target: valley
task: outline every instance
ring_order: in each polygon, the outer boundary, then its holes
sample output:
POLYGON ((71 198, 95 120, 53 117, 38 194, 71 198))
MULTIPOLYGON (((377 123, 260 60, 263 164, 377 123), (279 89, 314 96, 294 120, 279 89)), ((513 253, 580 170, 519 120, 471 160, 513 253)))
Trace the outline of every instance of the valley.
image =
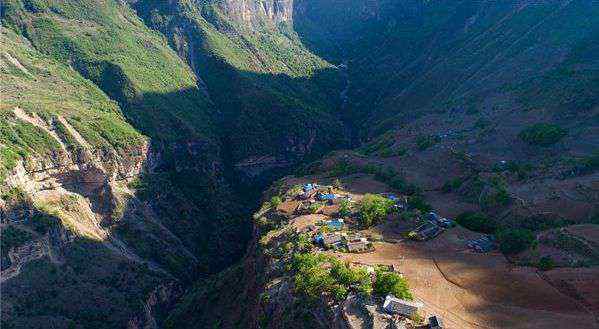
POLYGON ((448 328, 540 328, 556 324, 589 329, 597 326, 598 210, 599 81, 599 8, 595 1, 528 1, 256 0, 6 0, 0 4, 0 191, 2 328, 375 328, 425 325, 428 316, 439 315, 448 328), (374 246, 374 251, 357 254, 323 249, 313 242, 313 225, 339 217, 344 218, 374 246), (362 269, 387 278, 401 273, 414 299, 425 305, 415 319, 392 316, 381 310, 383 294, 374 281, 367 284, 362 269), (334 186, 334 194, 352 194, 351 215, 312 197, 310 205, 296 194, 304 184, 312 182, 334 186), (361 227, 363 198, 397 195, 406 203, 402 211, 361 227), (453 220, 459 225, 426 242, 409 241, 407 234, 426 223, 430 210, 453 220), (316 297, 301 274, 308 270, 336 283, 316 297), (498 239, 496 250, 479 255, 465 244, 488 235, 498 239), (329 266, 362 278, 351 284, 328 272, 329 266))

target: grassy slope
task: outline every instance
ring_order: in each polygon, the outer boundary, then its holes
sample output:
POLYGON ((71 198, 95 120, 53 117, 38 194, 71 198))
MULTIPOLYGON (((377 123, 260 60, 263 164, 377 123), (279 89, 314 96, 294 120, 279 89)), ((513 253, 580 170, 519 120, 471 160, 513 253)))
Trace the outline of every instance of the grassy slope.
POLYGON ((143 137, 125 121, 117 105, 93 84, 65 65, 42 54, 34 48, 22 37, 9 28, 5 28, 0 36, 0 43, 5 52, 1 59, 0 75, 3 83, 0 139, 2 146, 2 166, 4 173, 15 165, 15 161, 21 158, 27 158, 31 155, 46 156, 54 154, 61 149, 56 141, 38 128, 15 118, 12 112, 14 108, 18 107, 29 113, 34 113, 48 121, 53 121, 52 117, 61 116, 66 118, 79 128, 81 134, 91 144, 99 149, 113 148, 121 152, 133 145, 137 145, 143 141, 143 137))
POLYGON ((236 162, 249 156, 266 154, 293 158, 298 151, 289 149, 305 144, 315 135, 319 136, 313 148, 317 151, 321 151, 332 145, 340 143, 341 123, 334 117, 338 102, 339 79, 336 69, 326 62, 311 53, 304 47, 296 34, 286 25, 275 26, 264 18, 255 26, 249 26, 230 18, 219 5, 209 2, 199 5, 180 0, 178 7, 164 6, 148 1, 141 1, 134 5, 139 14, 150 25, 166 34, 176 49, 184 40, 197 50, 187 57, 207 86, 208 92, 222 114, 221 129, 226 145, 236 145, 229 151, 236 162))
POLYGON ((12 0, 5 3, 4 20, 27 37, 38 50, 61 62, 68 62, 84 76, 94 82, 107 94, 121 105, 125 114, 135 127, 153 138, 169 140, 211 135, 211 128, 208 104, 197 88, 195 77, 191 71, 166 44, 163 37, 147 28, 128 7, 113 1, 78 0, 68 1, 30 1, 12 0))
POLYGON ((387 119, 393 114, 408 114, 432 108, 444 110, 453 106, 467 106, 480 107, 489 96, 499 94, 502 99, 514 100, 519 108, 544 107, 559 110, 583 107, 588 110, 597 100, 592 91, 597 89, 596 72, 597 60, 590 55, 593 49, 588 44, 594 37, 599 22, 595 13, 599 8, 590 1, 565 2, 528 2, 523 5, 512 2, 476 2, 472 1, 438 2, 407 1, 401 4, 383 0, 377 2, 378 6, 368 7, 362 0, 347 0, 356 10, 348 10, 346 22, 352 27, 348 28, 332 18, 347 8, 331 1, 319 1, 297 25, 300 33, 307 38, 315 49, 323 49, 323 43, 333 39, 345 53, 342 57, 350 60, 350 71, 352 82, 350 93, 352 111, 358 115, 357 120, 369 115, 368 125, 387 119), (324 26, 326 34, 308 35, 315 31, 315 26, 324 26), (374 103, 375 115, 370 115, 374 103))
MULTIPOLYGON (((137 182, 139 197, 150 205, 152 216, 161 221, 162 227, 146 222, 148 214, 125 205, 122 211, 128 217, 111 228, 135 253, 158 264, 182 280, 191 280, 200 273, 212 273, 235 261, 243 249, 247 227, 226 183, 222 181, 218 146, 214 133, 211 109, 190 68, 171 50, 162 36, 146 27, 129 8, 114 1, 14 1, 2 2, 2 45, 12 59, 2 55, 2 116, 0 120, 3 167, 11 168, 19 158, 36 153, 46 156, 58 153, 59 145, 43 131, 15 119, 10 112, 15 105, 37 114, 50 123, 53 116, 64 116, 102 154, 101 148, 109 148, 126 153, 128 145, 140 143, 147 135, 155 146, 157 168, 137 182), (197 261, 181 251, 181 245, 196 255, 197 261), (15 57, 25 68, 26 73, 10 61, 15 57), (176 237, 164 235, 164 227, 168 228, 176 237)), ((124 323, 140 308, 150 289, 163 279, 116 256, 99 244, 78 239, 75 244, 67 246, 65 264, 58 266, 42 261, 27 266, 24 274, 3 285, 4 298, 13 305, 15 312, 2 317, 19 328, 43 327, 43 321, 52 321, 57 327, 75 324, 84 328, 115 327, 124 323), (80 291, 80 307, 72 307, 64 300, 74 291, 80 291), (31 286, 34 276, 37 281, 30 295, 18 294, 23 286, 31 286), (59 303, 32 305, 34 299, 53 300, 58 294, 59 303), (94 281, 99 272, 108 276, 101 282, 94 281), (114 309, 106 308, 106 300, 115 300, 114 309), (81 267, 81 259, 88 259, 88 267, 81 267), (126 280, 117 286, 114 281, 126 280), (71 267, 80 268, 73 273, 71 267)))

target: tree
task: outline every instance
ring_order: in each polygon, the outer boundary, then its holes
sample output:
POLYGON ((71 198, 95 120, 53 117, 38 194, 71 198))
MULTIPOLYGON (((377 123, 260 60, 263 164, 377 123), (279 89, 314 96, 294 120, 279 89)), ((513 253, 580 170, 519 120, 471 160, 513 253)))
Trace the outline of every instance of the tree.
POLYGON ((386 271, 380 268, 376 268, 376 279, 373 286, 374 292, 378 295, 383 295, 391 294, 398 298, 412 301, 413 297, 409 289, 407 280, 396 273, 386 271))
POLYGON ((432 210, 432 206, 425 201, 422 197, 418 195, 415 195, 408 198, 408 204, 410 208, 419 210, 422 212, 428 212, 432 210))
POLYGON ((366 194, 361 202, 359 210, 360 216, 359 216, 361 227, 369 227, 378 223, 384 219, 390 213, 393 201, 378 195, 366 194))
POLYGON ((339 178, 336 178, 334 181, 332 186, 337 189, 341 189, 343 187, 342 183, 339 178))
POLYGON ((541 258, 538 263, 538 268, 543 271, 547 271, 552 269, 555 267, 555 263, 553 259, 549 256, 545 256, 541 258))
POLYGON ((349 201, 350 200, 342 200, 340 204, 339 212, 338 213, 340 217, 347 217, 351 215, 351 205, 349 201))
POLYGON ((527 229, 506 229, 499 232, 497 236, 500 244, 500 248, 503 253, 508 254, 516 254, 525 250, 532 244, 535 239, 534 235, 532 231, 527 229))
POLYGON ((483 214, 479 213, 469 212, 465 212, 457 216, 456 220, 460 225, 465 227, 473 231, 491 234, 496 230, 497 226, 494 221, 483 214))
POLYGON ((322 204, 317 202, 312 204, 308 207, 308 211, 312 214, 315 214, 322 206, 322 204))
POLYGON ((554 144, 561 140, 565 136, 567 135, 567 131, 559 126, 554 124, 544 123, 538 123, 533 125, 526 128, 520 132, 519 137, 526 142, 532 145, 536 145, 546 147, 554 144))
POLYGON ((280 196, 275 196, 271 198, 270 203, 271 207, 274 208, 278 207, 282 202, 282 200, 280 196))

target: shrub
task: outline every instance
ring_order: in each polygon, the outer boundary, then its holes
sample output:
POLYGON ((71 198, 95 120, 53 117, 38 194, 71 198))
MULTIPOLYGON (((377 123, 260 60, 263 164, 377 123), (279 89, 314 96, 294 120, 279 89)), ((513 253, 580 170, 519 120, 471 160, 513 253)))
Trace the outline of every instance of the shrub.
POLYGON ((312 204, 308 207, 308 211, 312 214, 315 214, 322 206, 323 205, 317 202, 312 204))
POLYGON ((15 247, 19 247, 29 241, 33 238, 32 234, 26 231, 16 228, 12 226, 8 226, 1 229, 0 250, 2 251, 2 255, 7 255, 9 250, 15 247))
POLYGON ((456 177, 444 183, 443 187, 442 185, 442 190, 445 194, 446 193, 457 190, 458 189, 462 186, 463 182, 461 178, 457 177, 456 177))
POLYGON ((341 181, 339 178, 336 178, 334 181, 332 186, 337 189, 341 189, 343 186, 342 182, 341 181))
POLYGON ((282 202, 282 200, 280 196, 275 196, 271 198, 270 203, 271 207, 274 208, 278 207, 282 202))
POLYGON ((439 138, 435 136, 430 135, 426 135, 424 136, 420 136, 416 139, 416 143, 419 150, 425 150, 429 148, 439 142, 439 138))
POLYGON ((358 286, 358 292, 365 296, 370 296, 373 290, 371 281, 370 277, 368 273, 365 269, 361 268, 356 268, 352 269, 346 264, 339 261, 335 261, 331 269, 331 275, 340 283, 348 287, 353 286, 358 286))
POLYGON ((494 221, 483 214, 470 212, 465 212, 456 217, 456 221, 462 226, 467 228, 473 231, 485 233, 493 233, 497 229, 497 225, 494 221))
POLYGON ((360 204, 359 213, 359 217, 360 223, 362 227, 369 227, 376 224, 385 219, 386 216, 390 213, 393 201, 378 195, 366 194, 360 204))
POLYGON ((559 126, 554 124, 542 123, 538 123, 526 128, 520 132, 519 137, 524 141, 532 145, 545 146, 549 146, 554 144, 561 140, 565 136, 567 135, 567 131, 559 126))
POLYGON ((292 266, 296 272, 295 277, 295 289, 312 301, 317 299, 323 294, 327 294, 339 301, 345 299, 350 289, 356 289, 360 294, 369 295, 372 291, 372 287, 370 278, 367 272, 361 268, 352 269, 346 264, 332 257, 321 254, 315 254, 306 253, 294 255, 292 266), (322 266, 327 263, 332 266, 322 266))
POLYGON ((541 258, 538 263, 538 268, 543 271, 547 271, 552 269, 555 267, 555 263, 553 259, 552 258, 548 256, 545 256, 541 258))
POLYGON ((45 234, 51 228, 57 224, 60 220, 59 218, 47 213, 39 212, 32 216, 30 224, 35 231, 41 234, 45 234))
POLYGON ((498 186, 500 187, 495 187, 493 191, 483 196, 481 200, 481 206, 485 208, 489 208, 499 206, 507 205, 510 200, 510 195, 506 188, 502 186, 498 186))
POLYGON ((403 194, 410 195, 418 194, 420 193, 420 189, 415 185, 410 183, 408 183, 400 177, 393 177, 392 179, 383 181, 386 183, 390 185, 389 186, 403 194))
POLYGON ((351 205, 349 201, 347 200, 342 200, 340 204, 339 212, 338 213, 340 217, 347 217, 351 215, 351 205))
POLYGON ((406 279, 402 277, 397 273, 385 271, 380 268, 376 268, 376 279, 373 286, 373 291, 378 295, 383 295, 391 294, 398 298, 409 300, 413 300, 413 296, 409 290, 409 287, 406 279))
POLYGON ((422 196, 416 195, 408 198, 408 204, 410 208, 419 210, 422 212, 428 212, 432 210, 432 206, 426 202, 422 196))
POLYGON ((499 232, 497 236, 500 244, 500 249, 503 253, 508 254, 516 254, 525 250, 530 246, 531 246, 535 239, 534 235, 532 231, 527 229, 506 229, 499 232))

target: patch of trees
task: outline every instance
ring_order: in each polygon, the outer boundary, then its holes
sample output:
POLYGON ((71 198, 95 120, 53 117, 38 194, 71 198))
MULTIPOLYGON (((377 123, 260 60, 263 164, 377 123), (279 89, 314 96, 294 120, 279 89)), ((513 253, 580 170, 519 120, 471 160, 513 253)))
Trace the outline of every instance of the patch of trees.
POLYGON ((352 212, 351 208, 351 204, 349 200, 342 200, 340 203, 338 214, 341 217, 346 217, 350 216, 352 212))
POLYGON ((294 282, 296 291, 314 302, 324 294, 338 301, 344 300, 350 291, 363 296, 369 296, 373 293, 382 296, 392 294, 397 297, 409 300, 413 299, 407 280, 395 272, 391 272, 382 267, 375 267, 376 279, 372 279, 370 274, 365 268, 359 267, 350 268, 349 264, 327 255, 321 254, 302 253, 294 255, 292 267, 295 272, 294 282))
POLYGON ((469 212, 465 212, 456 217, 456 222, 462 226, 467 228, 470 230, 478 232, 490 234, 495 232, 498 226, 496 222, 482 213, 469 212))
POLYGON ((384 296, 388 294, 391 294, 398 298, 409 300, 413 300, 413 296, 410 291, 407 280, 398 274, 394 272, 389 272, 378 266, 375 270, 376 275, 376 279, 374 283, 374 292, 378 295, 384 296))
POLYGON ((533 125, 526 128, 520 132, 519 137, 524 141, 531 145, 544 146, 544 147, 553 145, 559 141, 567 135, 567 131, 559 126, 554 124, 544 123, 538 123, 533 125))
POLYGON ((15 247, 18 247, 24 244, 33 238, 32 234, 26 231, 17 228, 12 226, 7 226, 1 229, 0 249, 2 252, 2 256, 6 256, 9 250, 15 247))
POLYGON ((497 237, 500 244, 500 249, 503 253, 508 254, 516 254, 525 250, 533 244, 535 240, 535 237, 532 231, 527 229, 515 228, 517 229, 507 229, 501 230, 497 233, 497 237))
POLYGON ((368 273, 362 268, 350 268, 348 264, 342 262, 330 256, 319 254, 304 253, 294 255, 292 266, 295 273, 294 281, 296 290, 310 300, 315 301, 323 294, 327 295, 338 301, 345 299, 351 289, 355 289, 359 293, 369 296, 372 292, 372 284, 368 273), (331 266, 323 266, 328 263, 331 266))
POLYGON ((418 136, 416 140, 416 144, 419 150, 425 150, 433 146, 439 142, 439 137, 431 135, 426 135, 422 136, 418 136))
POLYGON ((377 224, 384 220, 391 211, 394 203, 393 201, 380 195, 366 194, 360 203, 359 208, 359 222, 362 227, 369 227, 377 224))

